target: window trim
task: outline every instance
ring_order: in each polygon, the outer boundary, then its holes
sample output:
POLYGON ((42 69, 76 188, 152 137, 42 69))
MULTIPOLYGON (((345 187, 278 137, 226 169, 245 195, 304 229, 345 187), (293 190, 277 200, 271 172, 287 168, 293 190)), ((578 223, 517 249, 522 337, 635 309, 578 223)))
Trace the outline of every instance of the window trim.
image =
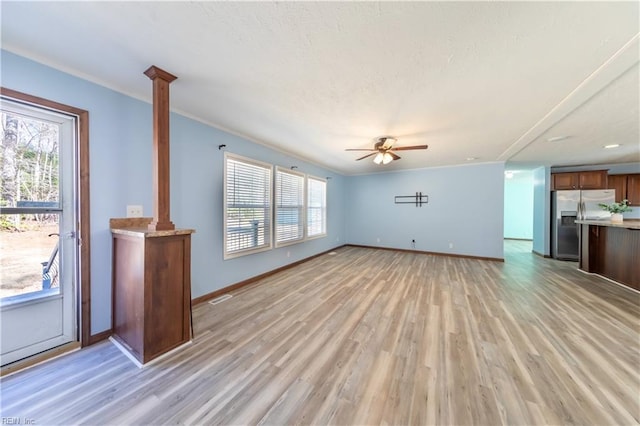
POLYGON ((328 206, 328 199, 327 195, 328 181, 327 179, 318 177, 311 175, 307 175, 306 178, 305 187, 307 192, 305 196, 305 240, 311 240, 326 237, 328 236, 328 222, 327 218, 328 206), (324 183, 324 199, 323 220, 324 228, 322 233, 312 235, 308 235, 308 211, 309 207, 308 203, 309 179, 318 181, 324 183))
POLYGON ((277 248, 305 242, 307 238, 307 180, 307 175, 301 172, 299 172, 280 166, 276 166, 274 172, 274 177, 273 181, 274 187, 273 196, 274 198, 273 203, 274 217, 276 222, 277 222, 277 211, 278 207, 277 202, 277 173, 279 172, 287 174, 294 175, 301 177, 303 181, 302 210, 301 218, 302 222, 302 233, 301 237, 294 240, 289 240, 281 242, 278 241, 277 224, 274 222, 274 246, 277 248))
POLYGON ((273 184, 274 169, 273 165, 268 163, 231 153, 225 151, 224 156, 223 179, 223 259, 227 260, 261 252, 273 249, 273 207, 274 203, 273 184), (227 185, 227 174, 228 170, 227 165, 229 159, 267 169, 269 170, 269 206, 267 212, 270 225, 269 230, 269 235, 264 237, 266 243, 263 247, 245 249, 232 252, 227 251, 228 236, 227 231, 227 185))

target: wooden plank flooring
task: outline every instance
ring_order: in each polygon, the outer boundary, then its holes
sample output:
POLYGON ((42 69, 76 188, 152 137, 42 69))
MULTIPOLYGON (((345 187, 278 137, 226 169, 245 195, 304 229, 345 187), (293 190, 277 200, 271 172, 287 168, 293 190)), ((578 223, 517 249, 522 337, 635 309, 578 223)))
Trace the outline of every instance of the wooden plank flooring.
POLYGON ((532 254, 529 242, 506 241, 506 263, 351 247, 340 248, 335 255, 324 255, 234 292, 233 298, 216 305, 205 303, 194 307, 195 338, 193 345, 140 371, 108 341, 0 380, 1 416, 33 420, 37 424, 273 424, 510 425, 555 424, 627 425, 640 423, 640 295, 605 280, 578 272, 575 264, 544 259, 532 254))

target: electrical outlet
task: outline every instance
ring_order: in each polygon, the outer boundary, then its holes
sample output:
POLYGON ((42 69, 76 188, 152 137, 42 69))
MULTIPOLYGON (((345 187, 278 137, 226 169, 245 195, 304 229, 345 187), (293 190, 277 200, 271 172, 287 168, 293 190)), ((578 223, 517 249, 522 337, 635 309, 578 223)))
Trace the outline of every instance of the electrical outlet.
POLYGON ((379 237, 376 239, 377 244, 378 243, 380 243, 380 241, 381 241, 379 237))
POLYGON ((286 255, 288 259, 290 256, 290 251, 287 251, 286 255))
POLYGON ((451 249, 454 248, 454 245, 451 241, 449 244, 449 248, 451 249))
POLYGON ((128 218, 139 217, 143 217, 143 206, 141 205, 127 205, 126 209, 128 218))

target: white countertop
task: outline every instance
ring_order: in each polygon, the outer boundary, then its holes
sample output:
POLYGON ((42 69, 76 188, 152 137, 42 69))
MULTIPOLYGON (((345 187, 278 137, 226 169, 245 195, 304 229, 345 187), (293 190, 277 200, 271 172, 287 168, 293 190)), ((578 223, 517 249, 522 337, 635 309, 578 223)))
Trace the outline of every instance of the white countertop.
POLYGON ((617 227, 631 229, 640 229, 640 219, 626 219, 622 222, 612 222, 609 220, 576 220, 575 223, 589 225, 603 226, 610 227, 617 227))

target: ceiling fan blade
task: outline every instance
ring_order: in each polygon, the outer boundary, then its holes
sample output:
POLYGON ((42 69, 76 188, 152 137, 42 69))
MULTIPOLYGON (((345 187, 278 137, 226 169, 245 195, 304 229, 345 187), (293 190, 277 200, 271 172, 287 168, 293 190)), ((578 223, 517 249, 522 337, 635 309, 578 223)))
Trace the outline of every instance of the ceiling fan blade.
POLYGON ((374 153, 371 153, 357 159, 355 160, 358 161, 366 158, 377 154, 377 152, 372 152, 374 153))
POLYGON ((385 149, 391 149, 396 141, 396 139, 391 137, 385 137, 380 139, 380 142, 384 142, 382 144, 382 148, 385 149))
POLYGON ((401 157, 396 154, 395 153, 391 151, 387 151, 387 153, 389 153, 393 158, 393 160, 397 160, 401 158, 401 157))
POLYGON ((392 148, 397 151, 400 150, 410 150, 427 149, 428 147, 428 145, 419 145, 415 146, 411 146, 399 147, 392 148))
POLYGON ((345 151, 377 151, 377 149, 345 149, 345 151))

